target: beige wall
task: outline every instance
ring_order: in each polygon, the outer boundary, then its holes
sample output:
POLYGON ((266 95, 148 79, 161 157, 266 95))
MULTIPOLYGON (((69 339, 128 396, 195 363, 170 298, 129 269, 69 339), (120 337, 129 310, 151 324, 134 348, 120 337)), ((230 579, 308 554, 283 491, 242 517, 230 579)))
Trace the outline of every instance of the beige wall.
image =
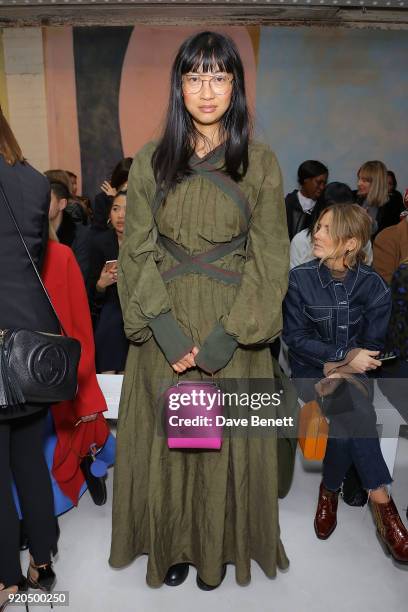
POLYGON ((44 171, 49 168, 49 156, 44 71, 43 42, 41 28, 12 28, 3 30, 4 70, 7 81, 8 110, 10 124, 25 155, 29 162, 39 170, 44 171))
POLYGON ((0 105, 5 116, 8 118, 8 107, 7 84, 6 79, 4 62, 3 41, 3 32, 0 28, 0 105))

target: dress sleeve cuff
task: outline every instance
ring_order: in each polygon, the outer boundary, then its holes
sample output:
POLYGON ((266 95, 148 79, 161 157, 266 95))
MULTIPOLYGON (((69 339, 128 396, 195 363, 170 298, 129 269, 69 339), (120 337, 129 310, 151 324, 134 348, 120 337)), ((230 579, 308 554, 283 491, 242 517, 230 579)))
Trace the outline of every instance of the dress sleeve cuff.
POLYGON ((237 340, 232 336, 226 332, 222 325, 219 322, 213 329, 207 337, 195 358, 195 362, 200 368, 209 373, 213 373, 225 367, 232 357, 238 345, 237 340))
POLYGON ((191 351, 194 345, 193 340, 184 334, 170 311, 160 314, 160 315, 148 323, 156 340, 169 363, 174 364, 191 351))

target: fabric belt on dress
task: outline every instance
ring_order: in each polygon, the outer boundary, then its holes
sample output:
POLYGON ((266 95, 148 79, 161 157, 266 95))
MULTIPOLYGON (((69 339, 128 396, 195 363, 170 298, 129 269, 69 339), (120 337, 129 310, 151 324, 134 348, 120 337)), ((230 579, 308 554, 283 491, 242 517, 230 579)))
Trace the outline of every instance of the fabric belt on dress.
MULTIPOLYGON (((238 272, 227 270, 212 263, 244 246, 246 242, 248 231, 246 230, 227 243, 222 243, 207 251, 195 255, 191 255, 171 239, 163 235, 158 230, 158 243, 174 257, 179 263, 161 274, 164 282, 169 282, 175 278, 188 273, 199 273, 229 284, 240 285, 242 274, 238 272)), ((208 161, 197 158, 190 163, 193 173, 204 176, 230 197, 240 211, 248 226, 251 215, 249 203, 245 195, 236 182, 208 161)), ((163 189, 157 188, 152 205, 152 211, 154 220, 164 199, 163 189)), ((217 162, 224 151, 220 148, 212 158, 212 162, 217 162)))
POLYGON ((159 244, 165 248, 179 263, 161 274, 164 282, 168 282, 179 276, 189 273, 200 273, 224 282, 228 284, 239 284, 241 281, 241 273, 224 269, 218 266, 212 265, 213 262, 223 257, 244 246, 247 238, 247 233, 245 232, 234 238, 228 243, 223 243, 207 251, 193 256, 188 253, 173 241, 165 236, 159 234, 159 244))

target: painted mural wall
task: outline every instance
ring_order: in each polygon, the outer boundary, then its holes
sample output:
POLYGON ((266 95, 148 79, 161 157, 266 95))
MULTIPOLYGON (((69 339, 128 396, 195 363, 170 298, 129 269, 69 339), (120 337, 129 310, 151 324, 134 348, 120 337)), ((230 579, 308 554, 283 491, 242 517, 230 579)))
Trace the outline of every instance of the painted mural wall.
MULTIPOLYGON (((0 46, 0 101, 8 110, 11 123, 31 161, 44 171, 44 164, 69 169, 80 175, 84 193, 92 196, 120 158, 134 154, 147 140, 158 137, 166 108, 170 67, 177 49, 184 38, 199 29, 174 27, 161 28, 134 27, 78 28, 52 28, 3 31, 3 40, 0 46), (34 79, 37 86, 28 91, 27 86, 34 79), (30 54, 29 42, 36 45, 34 54, 30 54), (41 61, 37 58, 39 45, 43 51, 41 61), (20 119, 25 108, 26 118, 20 119)), ((218 30, 231 35, 238 46, 244 61, 250 105, 255 117, 256 137, 268 143, 276 151, 282 167, 286 192, 296 187, 296 168, 305 159, 319 159, 329 166, 332 180, 344 180, 354 187, 356 170, 367 159, 380 159, 396 172, 401 190, 408 186, 407 144, 408 140, 408 117, 405 109, 408 96, 408 73, 405 68, 408 51, 408 39, 405 32, 312 28, 232 27, 218 30)))
POLYGON ((262 28, 257 76, 257 125, 259 134, 275 149, 281 164, 287 189, 295 185, 297 165, 305 159, 320 159, 330 168, 330 180, 341 180, 354 186, 357 170, 363 162, 372 159, 380 159, 397 174, 400 188, 408 187, 408 72, 406 68, 408 56, 408 37, 406 32, 308 28, 262 28))

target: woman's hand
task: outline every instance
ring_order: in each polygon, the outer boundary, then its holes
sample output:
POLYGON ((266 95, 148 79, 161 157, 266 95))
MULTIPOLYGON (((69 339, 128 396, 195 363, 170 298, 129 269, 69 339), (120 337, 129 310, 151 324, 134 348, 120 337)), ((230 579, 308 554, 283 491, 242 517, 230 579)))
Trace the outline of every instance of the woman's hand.
POLYGON ((349 365, 353 367, 357 373, 363 373, 370 370, 374 370, 383 364, 382 362, 374 358, 379 355, 380 351, 373 351, 365 349, 361 349, 359 353, 350 361, 349 365))
POLYGON ((340 373, 334 372, 326 377, 322 379, 317 383, 315 385, 315 389, 320 397, 325 397, 331 395, 337 388, 342 381, 343 377, 340 373))
POLYGON ((102 184, 100 188, 106 195, 111 197, 115 197, 117 193, 117 190, 113 187, 110 185, 109 181, 105 180, 102 184))
POLYGON ((195 357, 199 351, 198 347, 194 346, 191 351, 191 352, 187 354, 181 359, 177 362, 172 365, 174 371, 178 373, 182 373, 188 369, 196 366, 195 361, 195 357))
POLYGON ((98 413, 96 413, 89 415, 85 415, 79 418, 76 422, 74 426, 76 427, 82 423, 91 422, 96 420, 98 415, 98 413))
POLYGON ((97 419, 98 413, 94 413, 94 414, 83 416, 80 419, 80 421, 84 423, 87 422, 95 421, 97 419))
POLYGON ((96 287, 98 290, 103 291, 107 287, 117 282, 117 270, 118 272, 117 264, 109 267, 105 265, 97 282, 96 287))

